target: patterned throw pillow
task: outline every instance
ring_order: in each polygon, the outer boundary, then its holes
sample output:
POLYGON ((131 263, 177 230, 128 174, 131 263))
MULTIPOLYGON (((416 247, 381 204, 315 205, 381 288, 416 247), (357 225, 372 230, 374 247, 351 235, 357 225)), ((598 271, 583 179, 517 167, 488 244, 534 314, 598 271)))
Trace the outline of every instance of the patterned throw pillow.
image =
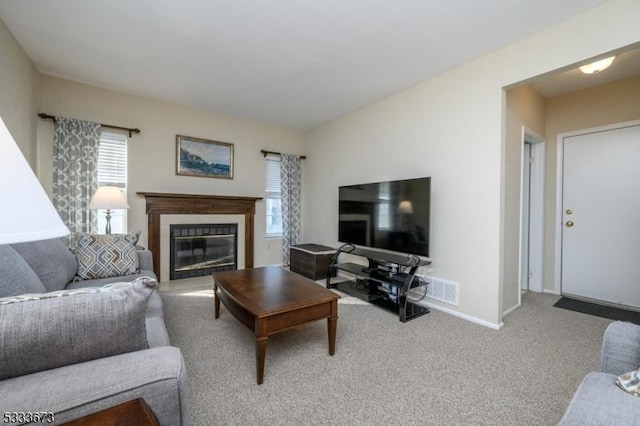
POLYGON ((157 283, 151 277, 141 277, 129 283, 119 283, 101 287, 65 290, 48 293, 13 296, 0 299, 0 380, 45 370, 148 348, 145 321, 148 301, 157 283))
POLYGON ((640 369, 629 372, 623 374, 617 377, 616 384, 623 390, 628 393, 636 396, 640 396, 640 369))
POLYGON ((78 261, 78 276, 82 279, 92 279, 131 275, 139 272, 139 263, 136 244, 140 235, 140 230, 127 234, 115 234, 101 235, 82 233, 77 233, 77 248, 76 253, 78 261))

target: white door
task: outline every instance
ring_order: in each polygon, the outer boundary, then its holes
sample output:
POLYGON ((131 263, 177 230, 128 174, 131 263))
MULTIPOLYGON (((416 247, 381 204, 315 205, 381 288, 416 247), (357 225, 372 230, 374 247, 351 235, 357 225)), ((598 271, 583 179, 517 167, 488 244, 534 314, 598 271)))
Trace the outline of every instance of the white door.
POLYGON ((640 308, 640 124, 635 123, 626 127, 563 137, 562 235, 561 284, 563 294, 576 296, 640 308))

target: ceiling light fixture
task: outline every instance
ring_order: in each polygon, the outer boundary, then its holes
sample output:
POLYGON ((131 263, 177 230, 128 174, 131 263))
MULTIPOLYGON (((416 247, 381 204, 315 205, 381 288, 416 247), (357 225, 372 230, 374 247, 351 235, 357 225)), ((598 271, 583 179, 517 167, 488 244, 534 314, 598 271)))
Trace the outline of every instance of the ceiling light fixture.
POLYGON ((583 73, 588 74, 593 74, 598 73, 606 69, 611 65, 615 58, 614 56, 604 59, 582 66, 579 68, 583 73))

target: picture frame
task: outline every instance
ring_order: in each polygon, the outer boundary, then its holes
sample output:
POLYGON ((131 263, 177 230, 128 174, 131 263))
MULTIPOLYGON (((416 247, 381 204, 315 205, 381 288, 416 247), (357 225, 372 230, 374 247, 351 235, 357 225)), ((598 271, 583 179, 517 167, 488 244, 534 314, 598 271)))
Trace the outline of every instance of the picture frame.
POLYGON ((233 179, 234 159, 234 145, 230 143, 180 135, 176 135, 176 175, 229 179, 233 179))

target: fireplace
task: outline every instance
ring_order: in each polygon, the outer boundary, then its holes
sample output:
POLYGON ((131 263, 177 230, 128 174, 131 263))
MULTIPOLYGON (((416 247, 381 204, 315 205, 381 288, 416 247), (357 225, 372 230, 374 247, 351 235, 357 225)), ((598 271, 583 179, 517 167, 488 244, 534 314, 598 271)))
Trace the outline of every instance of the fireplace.
POLYGON ((219 271, 234 270, 238 269, 238 244, 237 240, 238 234, 238 225, 234 222, 224 224, 192 224, 170 225, 170 280, 209 275, 213 272, 219 271))
MULTIPOLYGON (((199 222, 198 218, 215 216, 223 220, 212 220, 208 218, 201 223, 222 223, 237 222, 239 226, 237 239, 238 243, 238 268, 253 268, 255 202, 261 199, 261 197, 228 196, 142 192, 137 192, 139 196, 144 196, 146 200, 146 212, 148 216, 148 245, 153 257, 154 271, 160 280, 164 281, 169 279, 169 255, 170 247, 169 243, 161 244, 165 232, 160 224, 166 220, 172 223, 179 218, 180 224, 199 222)), ((166 239, 169 239, 169 229, 167 225, 166 234, 166 239)))

